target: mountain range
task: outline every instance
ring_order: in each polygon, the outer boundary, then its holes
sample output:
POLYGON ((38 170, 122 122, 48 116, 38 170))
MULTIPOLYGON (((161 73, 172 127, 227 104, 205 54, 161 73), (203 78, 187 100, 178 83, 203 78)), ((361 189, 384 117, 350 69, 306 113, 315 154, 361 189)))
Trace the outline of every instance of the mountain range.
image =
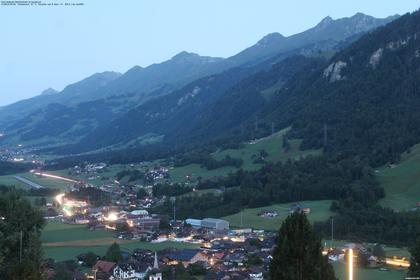
POLYGON ((383 19, 378 19, 358 13, 352 17, 334 20, 327 17, 314 27, 301 33, 287 37, 274 33, 267 35, 254 45, 235 55, 226 59, 200 56, 196 54, 183 52, 164 62, 143 68, 135 66, 123 74, 112 72, 97 73, 81 81, 68 86, 60 93, 49 88, 39 96, 0 108, 0 126, 5 133, 3 144, 20 142, 41 147, 65 145, 61 151, 76 153, 102 149, 135 147, 176 141, 180 144, 205 138, 207 140, 220 138, 253 119, 255 114, 274 100, 273 96, 300 71, 312 67, 341 49, 346 47, 366 33, 390 22, 399 17, 394 16, 383 19))

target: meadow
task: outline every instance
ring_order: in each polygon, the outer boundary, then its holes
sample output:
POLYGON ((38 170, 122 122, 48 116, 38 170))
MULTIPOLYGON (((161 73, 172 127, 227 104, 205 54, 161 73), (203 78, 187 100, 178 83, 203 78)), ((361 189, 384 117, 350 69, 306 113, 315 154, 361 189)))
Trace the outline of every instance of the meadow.
MULTIPOLYGON (((220 160, 224 158, 228 155, 233 158, 238 158, 243 160, 242 168, 246 170, 255 170, 262 167, 262 163, 255 163, 254 160, 262 150, 266 151, 268 155, 265 160, 269 162, 276 162, 285 161, 288 159, 297 159, 310 155, 317 155, 322 152, 319 150, 309 150, 301 151, 300 148, 301 140, 295 139, 289 140, 290 146, 290 150, 286 151, 282 148, 283 138, 288 129, 284 129, 267 137, 252 141, 252 142, 244 144, 241 148, 221 150, 210 155, 214 158, 220 160)), ((192 164, 184 166, 175 167, 170 170, 171 179, 176 182, 181 182, 185 181, 185 176, 190 175, 194 178, 202 177, 202 178, 207 179, 217 177, 225 176, 232 172, 234 172, 239 169, 237 168, 229 166, 212 170, 208 170, 198 164, 192 164)))
POLYGON ((42 232, 41 239, 45 258, 53 258, 58 261, 73 259, 79 254, 91 251, 99 255, 104 255, 109 246, 115 242, 119 243, 121 248, 127 251, 131 251, 137 248, 156 250, 161 250, 165 248, 177 248, 181 249, 186 248, 195 248, 198 246, 194 244, 172 242, 152 243, 142 242, 134 240, 122 240, 114 238, 114 233, 110 231, 100 230, 94 231, 90 230, 84 225, 73 225, 65 224, 59 221, 49 221, 42 232))
POLYGON ((383 206, 392 208, 396 210, 407 210, 416 207, 416 203, 420 201, 420 143, 411 148, 409 153, 404 153, 401 157, 401 161, 393 167, 384 166, 375 171, 381 185, 385 190, 386 197, 379 202, 383 206))
MULTIPOLYGON (((354 270, 354 279, 367 280, 401 280, 405 278, 407 271, 405 270, 401 270, 389 268, 385 271, 381 270, 378 268, 364 268, 356 267, 354 270)), ((347 268, 345 264, 340 262, 334 262, 333 265, 336 277, 340 280, 348 280, 347 272, 347 268)))
MULTIPOLYGON (((289 210, 293 203, 284 203, 282 204, 276 204, 264 207, 244 209, 242 213, 238 213, 221 218, 228 221, 229 221, 231 227, 240 227, 258 229, 262 229, 272 231, 277 231, 280 227, 282 223, 289 214, 289 210), (273 218, 261 217, 257 215, 263 211, 276 211, 279 215, 273 218)), ((307 216, 310 222, 325 221, 335 214, 330 211, 331 200, 323 200, 319 201, 304 201, 300 202, 300 205, 311 208, 311 212, 307 216)))

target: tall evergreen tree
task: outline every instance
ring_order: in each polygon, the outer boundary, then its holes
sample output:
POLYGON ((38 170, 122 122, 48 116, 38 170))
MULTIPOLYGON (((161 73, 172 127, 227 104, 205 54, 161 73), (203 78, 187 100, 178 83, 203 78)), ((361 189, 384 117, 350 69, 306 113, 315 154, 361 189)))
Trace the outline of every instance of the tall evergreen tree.
POLYGON ((117 263, 122 261, 123 259, 121 252, 120 247, 115 241, 108 249, 105 256, 105 259, 108 261, 117 263))
POLYGON ((39 239, 41 230, 44 224, 44 221, 40 212, 32 207, 30 203, 14 191, 11 191, 0 195, 0 279, 20 279, 35 280, 42 279, 41 259, 42 255, 41 244, 39 239))
POLYGON ((411 256, 410 262, 410 266, 408 274, 411 277, 420 277, 420 238, 418 238, 414 247, 410 250, 411 256))
POLYGON ((326 257, 322 256, 321 244, 321 240, 314 232, 306 216, 303 212, 295 212, 288 217, 283 223, 278 233, 276 240, 276 246, 274 250, 269 272, 271 280, 335 280, 333 269, 326 257))

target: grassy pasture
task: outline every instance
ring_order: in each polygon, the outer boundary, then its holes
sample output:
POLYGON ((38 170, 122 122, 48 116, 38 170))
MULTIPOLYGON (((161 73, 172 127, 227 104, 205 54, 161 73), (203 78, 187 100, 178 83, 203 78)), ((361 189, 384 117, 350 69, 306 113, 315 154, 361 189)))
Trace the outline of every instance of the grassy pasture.
POLYGON ((91 251, 99 255, 104 255, 109 246, 114 242, 119 243, 122 249, 129 251, 137 248, 141 248, 153 250, 159 250, 170 247, 179 248, 195 248, 198 246, 193 244, 169 242, 155 243, 140 242, 133 240, 121 240, 113 238, 115 232, 109 231, 92 231, 87 229, 85 225, 71 225, 56 221, 50 221, 43 230, 41 238, 43 245, 44 257, 51 257, 58 261, 72 259, 78 254, 91 251))
POLYGON ((377 177, 381 185, 385 190, 386 197, 380 201, 381 206, 389 207, 398 210, 404 210, 414 208, 420 200, 420 144, 413 146, 410 153, 404 153, 401 158, 401 161, 394 167, 390 168, 387 166, 380 168, 376 171, 377 177))
MULTIPOLYGON (((405 278, 407 271, 405 270, 399 270, 390 268, 386 271, 382 271, 378 268, 364 268, 356 267, 354 271, 354 279, 367 280, 401 280, 405 278)), ((333 265, 336 277, 340 280, 348 280, 347 272, 347 268, 345 264, 340 262, 334 262, 333 265)))
MULTIPOLYGON (((277 231, 280 227, 285 218, 289 215, 289 210, 292 204, 293 203, 286 203, 282 204, 277 204, 259 208, 245 209, 242 214, 238 213, 224 217, 223 219, 227 220, 232 227, 241 227, 241 215, 242 217, 242 227, 247 228, 261 229, 273 231, 277 231), (263 211, 277 211, 278 215, 279 216, 272 218, 261 217, 257 214, 263 211)), ((304 201, 299 204, 311 208, 311 211, 308 215, 308 219, 312 222, 328 220, 333 214, 329 209, 331 202, 330 200, 322 200, 320 201, 304 201)))
MULTIPOLYGON (((317 155, 322 152, 319 150, 309 150, 301 151, 300 148, 301 140, 289 140, 290 148, 287 152, 282 148, 283 138, 288 129, 284 129, 270 136, 253 141, 253 142, 244 144, 240 149, 229 149, 218 151, 212 154, 215 159, 220 160, 228 155, 233 158, 239 158, 243 160, 242 168, 248 170, 255 170, 263 166, 262 164, 254 163, 256 156, 258 156, 261 150, 265 150, 268 154, 266 161, 273 162, 285 161, 288 159, 296 159, 310 155, 317 155)), ((185 181, 185 176, 190 174, 194 178, 201 177, 205 179, 228 175, 229 173, 237 170, 237 168, 230 166, 228 166, 212 170, 208 170, 202 167, 198 164, 191 164, 180 167, 176 167, 170 170, 170 174, 173 181, 177 182, 181 182, 185 181)))

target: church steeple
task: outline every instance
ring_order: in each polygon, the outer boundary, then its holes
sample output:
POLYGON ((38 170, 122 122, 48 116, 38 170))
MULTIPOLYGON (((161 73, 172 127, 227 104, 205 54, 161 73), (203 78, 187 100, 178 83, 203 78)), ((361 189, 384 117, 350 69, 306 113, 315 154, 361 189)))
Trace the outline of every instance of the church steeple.
POLYGON ((158 260, 157 253, 155 250, 154 262, 153 269, 159 269, 159 265, 158 260))

